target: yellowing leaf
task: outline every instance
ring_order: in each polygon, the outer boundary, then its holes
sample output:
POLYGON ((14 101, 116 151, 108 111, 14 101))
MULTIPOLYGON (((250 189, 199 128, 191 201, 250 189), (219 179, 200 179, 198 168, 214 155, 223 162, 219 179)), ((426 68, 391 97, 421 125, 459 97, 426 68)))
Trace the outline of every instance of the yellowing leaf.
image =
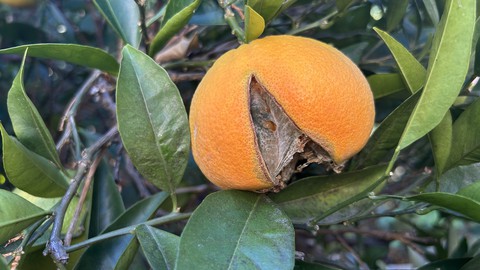
POLYGON ((253 10, 250 6, 246 5, 245 8, 245 34, 246 42, 248 43, 253 40, 259 37, 263 32, 265 28, 265 22, 262 16, 258 14, 255 10, 253 10))

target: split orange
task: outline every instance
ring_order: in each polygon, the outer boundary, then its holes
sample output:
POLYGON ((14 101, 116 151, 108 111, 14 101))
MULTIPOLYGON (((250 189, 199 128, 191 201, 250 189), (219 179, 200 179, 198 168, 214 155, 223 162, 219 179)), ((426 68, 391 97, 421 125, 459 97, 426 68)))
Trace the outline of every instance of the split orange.
POLYGON ((346 160, 356 154, 366 143, 373 127, 375 111, 372 94, 367 81, 356 65, 346 56, 330 45, 308 38, 282 35, 263 38, 241 46, 222 55, 209 70, 197 88, 192 101, 190 113, 190 122, 193 156, 199 167, 209 180, 221 188, 262 191, 277 191, 283 188, 293 173, 299 171, 311 163, 321 163, 338 172, 346 160))

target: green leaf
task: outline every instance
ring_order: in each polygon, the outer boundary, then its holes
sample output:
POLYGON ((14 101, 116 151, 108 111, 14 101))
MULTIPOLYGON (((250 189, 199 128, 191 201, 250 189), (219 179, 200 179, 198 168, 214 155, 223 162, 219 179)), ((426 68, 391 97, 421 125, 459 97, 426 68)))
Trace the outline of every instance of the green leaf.
POLYGON ((370 138, 366 145, 354 159, 352 162, 351 168, 361 168, 377 164, 386 158, 392 152, 391 150, 397 146, 403 131, 408 121, 409 117, 415 106, 420 96, 420 92, 418 92, 406 100, 398 107, 383 121, 370 138))
POLYGON ((434 37, 432 47, 425 86, 419 101, 410 118, 396 151, 398 152, 426 134, 438 125, 441 121, 449 108, 455 100, 462 86, 469 67, 469 63, 475 19, 476 1, 472 0, 467 0, 460 2, 453 0, 448 0, 445 6, 445 10, 434 37))
MULTIPOLYGON (((467 186, 458 191, 457 194, 460 195, 467 197, 478 202, 480 202, 480 181, 472 184, 467 186)), ((479 180, 480 180, 480 176, 479 175, 479 180)))
POLYGON ((138 48, 140 44, 140 31, 139 27, 140 15, 139 9, 134 0, 93 0, 96 6, 106 20, 122 39, 128 44, 136 48, 138 48))
POLYGON ((466 109, 455 122, 453 125, 452 144, 447 164, 446 169, 452 168, 461 165, 466 165, 478 162, 480 161, 480 99, 469 105, 466 109))
POLYGON ((294 265, 294 229, 288 218, 264 195, 240 191, 221 191, 209 195, 194 212, 188 222, 182 234, 176 265, 176 270, 191 269, 276 269, 292 269, 294 265))
POLYGON ((460 268, 458 267, 461 267, 471 260, 471 258, 451 258, 449 259, 444 259, 433 262, 430 263, 419 268, 416 269, 418 270, 456 270, 460 268))
MULTIPOLYGON (((14 189, 13 192, 17 195, 28 201, 36 206, 41 208, 46 211, 53 211, 60 201, 62 197, 50 198, 37 197, 18 189, 14 189)), ((62 233, 66 233, 70 224, 70 222, 73 218, 76 209, 79 201, 79 197, 75 196, 72 200, 67 209, 64 220, 62 229, 62 233)), ((84 205, 80 214, 79 219, 80 221, 84 221, 90 207, 90 200, 88 195, 86 202, 85 200, 84 205)), ((74 235, 80 234, 84 231, 87 226, 83 226, 82 222, 74 229, 74 235)), ((40 241, 38 241, 34 244, 38 246, 40 241)), ((44 244, 46 241, 41 243, 44 244)))
POLYGON ((163 48, 164 46, 170 39, 172 37, 186 25, 200 4, 201 0, 178 0, 172 1, 172 0, 168 2, 165 15, 162 22, 161 28, 152 41, 148 54, 152 56, 163 48))
POLYGON ((15 194, 6 190, 0 189, 0 244, 2 244, 30 225, 39 220, 49 213, 47 212, 15 194))
POLYGON ((265 20, 253 9, 249 6, 247 4, 245 7, 245 38, 247 43, 254 40, 260 36, 263 32, 265 28, 265 20))
MULTIPOLYGON (((441 175, 438 181, 440 185, 438 191, 450 193, 456 193, 463 188, 480 180, 480 163, 476 163, 466 166, 459 166, 451 169, 447 171, 441 175)), ((427 192, 431 192, 435 191, 435 183, 432 182, 424 191, 427 192)))
POLYGON ((306 223, 313 219, 334 208, 341 205, 360 194, 366 195, 366 193, 370 192, 369 188, 381 178, 384 174, 386 166, 382 165, 358 171, 339 174, 326 176, 319 176, 309 177, 295 182, 280 192, 275 194, 271 194, 270 197, 289 217, 293 222, 299 224, 306 223))
POLYGON ((337 9, 339 12, 343 12, 345 10, 357 0, 335 0, 337 9))
POLYGON ((372 75, 367 78, 375 99, 378 99, 395 93, 402 92, 406 91, 407 89, 404 83, 400 74, 394 73, 388 74, 376 74, 372 75))
POLYGON ((391 32, 393 30, 398 27, 402 20, 405 15, 409 1, 407 0, 396 0, 394 1, 389 1, 387 4, 387 11, 385 16, 386 18, 386 28, 387 32, 391 32))
MULTIPOLYGON (((248 0, 247 2, 247 6, 248 6, 254 10, 256 14, 260 15, 264 20, 264 25, 266 21, 267 22, 271 21, 278 13, 282 7, 285 1, 281 0, 248 0)), ((263 33, 263 28, 262 31, 263 33)))
POLYGON ((164 269, 173 270, 175 267, 175 263, 180 242, 180 237, 162 230, 157 229, 153 227, 145 225, 140 225, 135 230, 136 235, 145 256, 152 269, 157 270, 164 269))
POLYGON ((385 43, 391 52, 395 59, 403 77, 403 78, 411 93, 414 93, 420 89, 424 85, 426 74, 426 70, 415 58, 402 44, 397 41, 387 33, 379 29, 374 27, 374 29, 377 33, 382 39, 385 43))
POLYGON ((475 23, 475 28, 474 35, 472 43, 472 53, 475 52, 474 64, 474 68, 473 71, 474 75, 479 76, 480 74, 480 44, 478 41, 480 37, 480 18, 477 18, 476 22, 475 23))
POLYGON ((56 150, 54 142, 46 126, 39 113, 25 92, 23 82, 23 75, 25 59, 28 49, 26 51, 19 71, 13 82, 12 86, 8 94, 7 103, 8 110, 15 133, 19 141, 29 149, 38 154, 51 161, 59 168, 63 168, 56 150))
POLYGON ((92 206, 90 218, 89 237, 93 237, 99 234, 113 222, 117 218, 122 214, 125 210, 120 193, 107 164, 106 161, 102 161, 95 172, 93 185, 92 206))
POLYGON ((117 86, 117 110, 118 128, 125 148, 134 164, 141 174, 158 187, 168 192, 173 193, 184 172, 188 159, 190 139, 187 115, 180 95, 175 85, 170 79, 167 72, 146 55, 127 45, 122 52, 123 56, 117 86))
POLYGON ((214 0, 203 0, 197 9, 192 17, 189 22, 190 24, 201 25, 226 25, 224 17, 224 10, 219 6, 218 1, 214 0))
POLYGON ((468 217, 477 222, 480 222, 480 202, 474 200, 468 197, 462 195, 439 192, 434 192, 430 193, 424 193, 417 195, 406 197, 407 200, 420 202, 424 202, 454 211, 464 215, 464 216, 468 217))
POLYGON ((45 43, 43 44, 33 44, 3 49, 0 50, 0 54, 10 54, 23 55, 26 49, 28 48, 28 56, 33 57, 43 58, 66 61, 71 63, 101 70, 109 73, 113 75, 117 75, 119 67, 119 65, 115 58, 103 50, 93 47, 74 44, 53 44, 45 43))
MULTIPOLYGON (((102 241, 89 247, 82 256, 75 269, 127 269, 134 257, 138 249, 138 243, 133 235, 126 235, 102 241)), ((168 193, 161 192, 136 203, 115 220, 107 229, 101 233, 105 233, 144 222, 153 216, 159 207, 168 197, 168 193)))
POLYGON ((41 156, 30 151, 14 138, 9 136, 0 123, 0 129, 2 137, 3 153, 3 161, 6 174, 11 183, 17 187, 33 195, 41 197, 57 197, 62 196, 68 187, 68 183, 65 177, 55 165, 41 156))
POLYGON ((437 177, 439 177, 444 171, 446 163, 449 157, 452 141, 452 117, 450 111, 447 112, 442 120, 439 125, 430 132, 430 139, 432 147, 433 156, 435 161, 435 167, 437 177))
POLYGON ((477 270, 480 264, 480 256, 478 255, 476 256, 470 260, 459 269, 461 270, 477 270))
POLYGON ((439 14, 436 2, 435 0, 423 0, 423 2, 425 6, 425 8, 433 24, 436 25, 438 24, 440 19, 438 18, 440 17, 439 14))
POLYGON ((10 268, 7 263, 7 262, 3 256, 0 256, 0 270, 9 270, 10 268))

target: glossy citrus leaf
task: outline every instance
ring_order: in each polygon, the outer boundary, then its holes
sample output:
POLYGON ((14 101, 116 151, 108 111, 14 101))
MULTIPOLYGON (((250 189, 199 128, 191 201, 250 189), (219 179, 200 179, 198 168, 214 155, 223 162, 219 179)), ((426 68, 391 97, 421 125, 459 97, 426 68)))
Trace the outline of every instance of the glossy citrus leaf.
POLYGON ((472 45, 472 52, 475 52, 474 65, 474 70, 473 68, 474 75, 479 76, 480 74, 480 42, 478 42, 480 37, 480 18, 477 18, 475 25, 475 29, 474 34, 472 45))
POLYGON ((361 193, 364 198, 368 192, 373 191, 368 189, 380 179, 381 179, 385 172, 386 166, 375 166, 359 171, 345 173, 333 175, 309 177, 295 182, 280 192, 275 194, 271 194, 270 197, 289 217, 296 224, 306 223, 335 207, 340 206, 350 199, 355 197, 361 193))
MULTIPOLYGON (((93 245, 88 248, 82 256, 75 269, 127 269, 138 250, 138 243, 133 235, 125 235, 112 238, 93 245)), ((168 198, 168 193, 161 192, 138 202, 128 209, 101 233, 105 233, 144 222, 153 216, 162 203, 168 198)))
MULTIPOLYGON (((12 192, 19 196, 38 207, 46 211, 53 211, 61 199, 61 197, 51 198, 36 197, 23 191, 19 189, 14 189, 12 192)), ((72 199, 72 200, 67 209, 64 220, 62 229, 62 233, 66 233, 70 224, 79 201, 79 197, 77 196, 72 199)), ((74 235, 80 234, 84 231, 87 226, 83 226, 83 222, 86 218, 90 206, 90 202, 89 197, 87 197, 79 217, 79 225, 74 230, 74 235)))
POLYGON ((264 19, 264 25, 266 21, 267 22, 271 21, 277 14, 282 7, 285 1, 281 0, 248 0, 247 2, 247 6, 251 8, 259 15, 264 19))
POLYGON ((9 270, 10 268, 7 263, 7 262, 3 256, 0 256, 0 270, 9 270))
POLYGON ((18 188, 23 190, 33 195, 41 197, 57 197, 62 196, 68 187, 68 183, 65 176, 61 172, 54 164, 41 156, 29 150, 14 138, 9 136, 0 123, 0 129, 2 137, 3 153, 3 161, 6 174, 10 182, 18 188))
POLYGON ((432 147, 432 150, 435 162, 435 169, 438 177, 444 172, 445 166, 449 157, 452 141, 452 116, 449 110, 446 114, 438 126, 433 129, 430 133, 430 139, 432 147))
POLYGON ((96 171, 94 176, 92 200, 92 207, 90 217, 90 224, 89 237, 93 237, 101 233, 105 229, 117 218, 125 211, 125 208, 120 193, 107 164, 106 161, 102 161, 96 171))
POLYGON ((103 50, 93 47, 75 44, 38 43, 40 44, 32 44, 3 49, 0 50, 0 54, 10 54, 23 55, 26 49, 28 48, 28 56, 31 57, 45 58, 49 59, 60 60, 80 65, 91 68, 95 68, 109 73, 115 76, 118 72, 119 65, 115 58, 103 50))
POLYGON ((402 20, 405 15, 409 1, 410 0, 398 0, 394 1, 391 1, 387 2, 387 10, 385 15, 386 19, 386 29, 388 33, 398 27, 401 23, 402 20))
POLYGON ((194 212, 188 222, 182 234, 175 270, 192 269, 275 269, 292 269, 294 265, 294 231, 291 223, 287 216, 280 210, 264 195, 240 191, 221 191, 209 195, 194 212))
POLYGON ((248 43, 253 40, 254 40, 260 36, 263 32, 265 28, 265 20, 253 9, 250 6, 246 5, 245 8, 245 34, 246 42, 248 43))
POLYGON ((480 99, 469 105, 466 109, 455 122, 453 125, 452 144, 447 164, 447 169, 461 165, 466 165, 478 162, 480 162, 480 99))
POLYGON ((402 92, 406 92, 408 91, 404 83, 400 74, 394 73, 390 73, 388 74, 376 74, 372 75, 367 78, 375 99, 377 99, 397 93, 402 92))
POLYGON ((218 1, 214 0, 203 0, 198 7, 189 22, 190 24, 203 25, 226 25, 224 17, 224 10, 219 6, 218 1))
POLYGON ((357 0, 336 0, 336 6, 338 11, 341 12, 348 8, 351 4, 352 4, 357 0))
POLYGON ((463 195, 447 193, 439 192, 433 192, 431 193, 424 193, 408 197, 406 199, 411 201, 424 202, 454 211, 464 215, 465 216, 470 218, 476 222, 480 222, 480 202, 472 199, 463 195))
POLYGON ((382 39, 388 47, 395 59, 403 77, 407 86, 411 93, 418 91, 424 84, 426 76, 426 71, 425 69, 406 48, 387 33, 379 29, 374 27, 374 29, 377 33, 382 39))
POLYGON ((357 156, 355 156, 352 162, 351 168, 362 168, 368 166, 376 165, 387 157, 391 152, 391 150, 397 146, 410 115, 414 108, 420 96, 420 92, 417 92, 406 100, 390 114, 387 118, 383 120, 379 127, 376 129, 364 148, 360 152, 357 156))
POLYGON ((424 5, 428 15, 429 15, 430 19, 434 25, 437 25, 439 22, 440 18, 436 2, 435 0, 423 0, 424 5))
POLYGON ((176 0, 174 1, 169 1, 167 4, 165 15, 163 19, 161 27, 159 31, 155 36, 151 43, 151 45, 148 53, 152 56, 163 48, 164 46, 170 39, 172 37, 186 25, 200 4, 201 0, 176 0))
POLYGON ((480 202, 480 181, 473 184, 467 186, 458 191, 457 194, 460 195, 467 197, 478 202, 480 202))
POLYGON ((8 93, 7 106, 9 114, 15 134, 19 141, 30 150, 53 162, 58 168, 62 168, 62 166, 51 135, 39 113, 31 101, 26 94, 23 83, 23 75, 25 59, 28 50, 26 50, 20 69, 14 80, 11 88, 8 93))
POLYGON ((476 1, 472 0, 467 0, 460 2, 453 0, 448 0, 445 6, 445 10, 434 37, 432 47, 425 86, 419 101, 412 114, 408 122, 399 144, 396 150, 397 153, 429 132, 439 124, 447 111, 453 103, 462 87, 469 65, 475 19, 476 1), (463 18, 460 20, 455 18, 463 18))
POLYGON ((96 6, 106 20, 117 33, 126 43, 131 45, 136 48, 138 48, 140 41, 140 31, 139 27, 140 15, 139 9, 134 0, 93 0, 96 6))
POLYGON ((17 195, 11 192, 1 189, 0 190, 0 239, 0 244, 2 244, 30 225, 39 220, 49 213, 38 207, 17 195))
POLYGON ((150 266, 154 270, 164 269, 169 270, 174 270, 179 245, 180 241, 180 237, 165 231, 146 225, 140 225, 135 229, 135 233, 144 254, 150 266))
POLYGON ((173 193, 184 172, 188 159, 190 139, 187 115, 179 91, 169 77, 166 71, 158 65, 148 56, 130 46, 126 46, 123 51, 123 56, 117 86, 117 110, 118 128, 125 148, 135 166, 144 177, 158 187, 168 192, 173 193))
POLYGON ((434 182, 430 183, 424 190, 425 192, 442 191, 440 192, 456 193, 463 188, 476 182, 480 180, 480 163, 475 163, 470 165, 465 166, 461 166, 455 167, 443 173, 438 180, 439 184, 438 190, 436 190, 436 183, 434 182))

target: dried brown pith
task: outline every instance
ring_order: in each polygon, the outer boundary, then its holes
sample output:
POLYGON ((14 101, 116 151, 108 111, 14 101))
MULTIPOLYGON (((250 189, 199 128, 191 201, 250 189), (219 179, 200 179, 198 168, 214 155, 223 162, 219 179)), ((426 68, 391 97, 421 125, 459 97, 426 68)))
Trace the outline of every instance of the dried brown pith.
POLYGON ((257 151, 262 168, 267 178, 273 183, 273 187, 261 192, 272 191, 277 192, 284 188, 287 182, 295 172, 299 172, 312 163, 323 164, 327 168, 339 172, 342 166, 334 163, 328 152, 324 150, 322 146, 315 142, 299 129, 264 86, 252 75, 249 81, 249 99, 250 113, 256 140, 257 151))

